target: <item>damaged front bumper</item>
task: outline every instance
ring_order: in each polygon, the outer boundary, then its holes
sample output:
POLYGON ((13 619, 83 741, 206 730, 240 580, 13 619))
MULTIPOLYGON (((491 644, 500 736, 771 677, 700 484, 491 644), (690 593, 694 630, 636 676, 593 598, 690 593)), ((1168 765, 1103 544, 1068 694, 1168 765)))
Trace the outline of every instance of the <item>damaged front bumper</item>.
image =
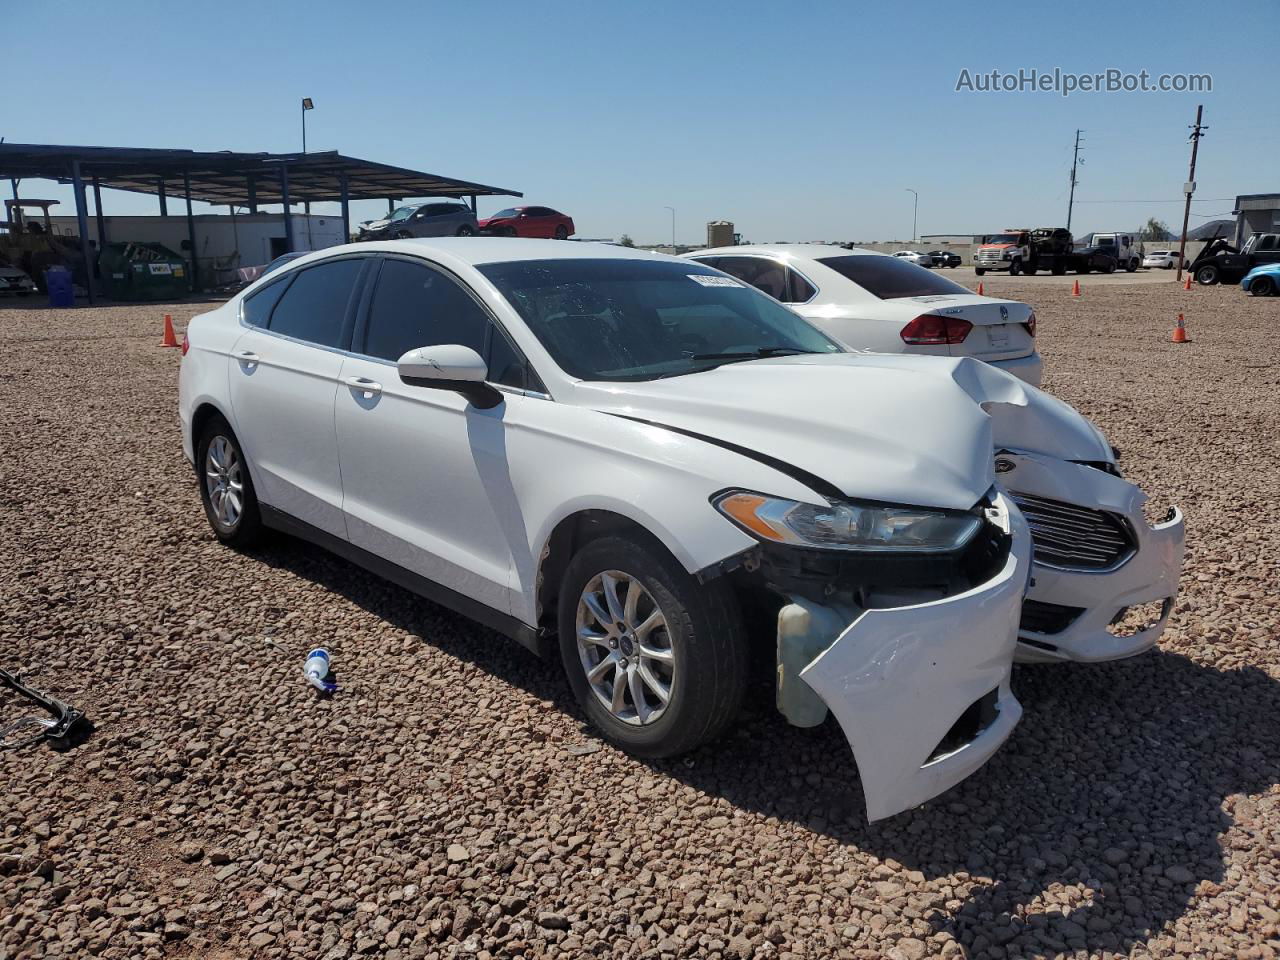
POLYGON ((797 598, 779 613, 779 708, 794 722, 810 726, 822 721, 827 707, 834 714, 852 747, 864 793, 868 820, 879 820, 917 805, 946 790, 978 769, 1004 742, 1021 716, 1022 708, 1008 687, 1020 609, 1030 570, 1031 541, 1025 522, 1004 496, 998 496, 995 507, 1012 540, 1006 560, 993 577, 964 592, 923 603, 865 609, 824 605, 797 598))
POLYGON ((1131 657, 1152 647, 1162 633, 1177 592, 1184 556, 1184 522, 1176 507, 1163 520, 1151 525, 1144 515, 1145 494, 1135 485, 1093 466, 1038 455, 1005 450, 998 455, 1000 481, 1022 507, 1037 543, 1031 584, 1024 609, 1016 658, 1019 662, 1104 661, 1131 657), (1140 624, 1129 623, 1139 611, 1145 613, 1140 624))

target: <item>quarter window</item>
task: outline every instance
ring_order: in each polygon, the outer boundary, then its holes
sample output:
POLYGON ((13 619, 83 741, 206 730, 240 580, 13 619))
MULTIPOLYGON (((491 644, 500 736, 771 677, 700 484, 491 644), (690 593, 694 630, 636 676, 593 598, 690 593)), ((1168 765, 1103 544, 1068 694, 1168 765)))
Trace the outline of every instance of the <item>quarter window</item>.
POLYGON ((241 310, 243 319, 246 324, 256 327, 266 327, 272 310, 289 284, 291 277, 284 277, 277 281, 264 287, 245 299, 242 304, 241 310))
POLYGON ((299 271, 270 316, 269 329, 274 332, 327 347, 344 346, 344 324, 357 279, 365 262, 364 258, 348 258, 324 263, 299 271))
POLYGON ((813 297, 817 291, 806 279, 793 269, 788 268, 787 272, 789 281, 789 295, 785 302, 796 303, 805 303, 813 297))

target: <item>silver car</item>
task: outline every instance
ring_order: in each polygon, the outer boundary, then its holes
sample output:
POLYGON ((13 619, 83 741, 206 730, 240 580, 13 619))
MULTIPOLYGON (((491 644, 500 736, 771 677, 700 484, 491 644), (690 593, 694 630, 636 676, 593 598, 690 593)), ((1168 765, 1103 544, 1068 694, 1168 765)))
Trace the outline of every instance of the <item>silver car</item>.
POLYGON ((396 209, 385 219, 367 222, 361 225, 358 240, 405 239, 419 237, 472 236, 478 232, 475 213, 463 202, 434 201, 402 206, 396 209))

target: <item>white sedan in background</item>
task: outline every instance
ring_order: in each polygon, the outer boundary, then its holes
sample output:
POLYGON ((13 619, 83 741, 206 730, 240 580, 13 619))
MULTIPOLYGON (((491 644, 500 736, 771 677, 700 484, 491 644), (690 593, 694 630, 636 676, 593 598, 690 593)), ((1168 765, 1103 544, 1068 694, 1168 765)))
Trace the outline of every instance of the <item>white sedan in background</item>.
MULTIPOLYGON (((747 691, 753 656, 776 657, 777 706, 790 722, 811 727, 833 712, 853 749, 870 820, 925 801, 977 770, 1007 737, 1022 713, 1009 682, 1030 577, 1035 508, 1020 510, 999 480, 995 444, 1042 497, 1098 495, 1097 513, 1140 507, 1142 495, 1115 476, 1112 452, 1096 429, 1067 406, 973 358, 853 355, 777 301, 704 264, 606 245, 521 239, 388 240, 335 247, 299 257, 187 326, 179 382, 179 423, 211 529, 224 544, 246 546, 267 526, 304 538, 541 651, 556 650, 583 711, 607 738, 641 757, 664 757, 691 750, 727 729, 747 691)), ((1154 535, 1139 532, 1110 555, 1086 521, 1055 525, 1053 547, 1065 564, 1117 561, 1163 575, 1161 598, 1177 587, 1158 550, 1133 563, 1154 535)), ((1062 595, 1112 613, 1114 582, 1095 569, 1067 576, 1062 595)))
POLYGON ((896 258, 904 260, 922 267, 931 268, 935 265, 932 255, 909 250, 895 252, 892 256, 896 258))
POLYGON ((1042 375, 1042 362, 1035 343, 1036 319, 1031 307, 1020 302, 976 295, 966 288, 930 270, 921 269, 902 256, 814 244, 748 245, 700 250, 684 256, 722 270, 783 302, 848 348, 857 351, 975 357, 1038 386, 1042 375))
POLYGON ((1160 251, 1153 251, 1145 254, 1141 265, 1146 268, 1155 268, 1172 269, 1177 266, 1178 255, 1177 251, 1164 250, 1160 251))

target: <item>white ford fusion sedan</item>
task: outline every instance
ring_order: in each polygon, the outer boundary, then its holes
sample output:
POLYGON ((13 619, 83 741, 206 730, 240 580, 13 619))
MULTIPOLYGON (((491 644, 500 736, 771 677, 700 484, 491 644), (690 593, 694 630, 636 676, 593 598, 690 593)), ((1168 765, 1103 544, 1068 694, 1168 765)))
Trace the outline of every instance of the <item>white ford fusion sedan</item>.
MULTIPOLYGON (((390 240, 333 248, 297 259, 187 326, 178 397, 182 436, 214 534, 232 546, 250 545, 266 526, 302 537, 543 652, 557 648, 582 709, 607 738, 641 757, 669 757, 714 738, 735 718, 753 656, 776 661, 778 709, 794 724, 815 725, 833 713, 854 750, 870 819, 885 817, 931 798, 979 768, 1006 738, 1022 713, 1008 683, 1032 567, 1029 525, 996 478, 995 429, 1016 446, 1014 470, 1034 475, 1038 464, 1110 458, 1109 447, 1070 408, 971 358, 854 355, 758 290, 696 262, 607 246, 521 239, 390 240)), ((1063 528, 1061 550, 1072 550, 1073 532, 1063 528)))
POLYGON ((719 269, 757 287, 787 305, 850 349, 890 353, 915 353, 942 356, 971 356, 987 362, 1039 387, 1043 365, 1035 343, 1036 321, 1034 313, 1026 303, 976 295, 961 285, 900 255, 814 244, 736 245, 702 250, 684 255, 719 269))

